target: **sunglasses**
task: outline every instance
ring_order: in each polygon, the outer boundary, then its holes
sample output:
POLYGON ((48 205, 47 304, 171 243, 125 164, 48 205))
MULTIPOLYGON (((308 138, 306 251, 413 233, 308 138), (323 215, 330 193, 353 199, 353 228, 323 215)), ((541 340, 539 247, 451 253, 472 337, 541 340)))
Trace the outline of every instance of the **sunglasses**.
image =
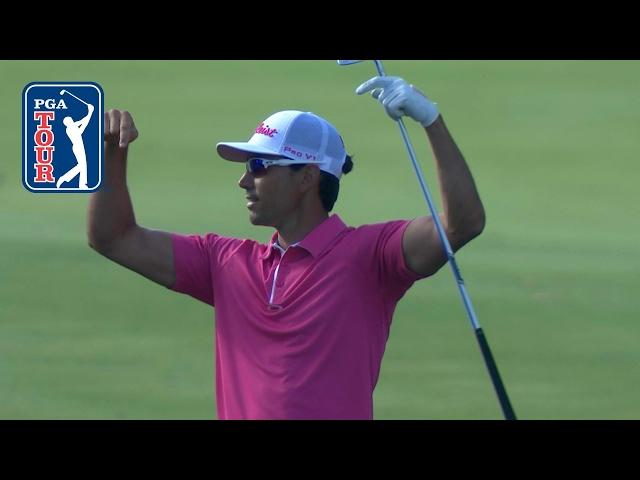
POLYGON ((279 165, 291 165, 293 160, 286 158, 269 159, 257 157, 252 157, 254 158, 249 158, 246 162, 246 171, 255 174, 260 174, 265 172, 268 167, 279 165))
POLYGON ((249 158, 246 162, 246 171, 250 173, 256 174, 260 174, 265 173, 268 167, 273 166, 281 166, 302 165, 310 163, 308 162, 296 162, 292 159, 286 158, 269 159, 257 157, 252 157, 254 158, 249 158))

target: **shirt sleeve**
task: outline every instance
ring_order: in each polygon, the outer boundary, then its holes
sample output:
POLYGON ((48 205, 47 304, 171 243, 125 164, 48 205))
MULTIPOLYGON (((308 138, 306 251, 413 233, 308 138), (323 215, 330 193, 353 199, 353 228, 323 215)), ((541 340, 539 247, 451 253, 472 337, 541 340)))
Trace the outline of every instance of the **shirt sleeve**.
POLYGON ((175 275, 175 283, 170 289, 177 292, 189 295, 211 306, 215 306, 215 294, 213 286, 213 279, 217 272, 221 263, 233 253, 234 247, 237 243, 242 243, 239 239, 224 237, 211 233, 204 235, 183 235, 171 233, 175 275))
POLYGON ((397 301, 402 297, 415 281, 426 277, 417 274, 410 270, 405 261, 402 243, 404 233, 411 220, 397 220, 389 222, 371 225, 374 235, 374 239, 372 260, 374 263, 373 267, 377 274, 378 280, 384 291, 391 298, 397 301))

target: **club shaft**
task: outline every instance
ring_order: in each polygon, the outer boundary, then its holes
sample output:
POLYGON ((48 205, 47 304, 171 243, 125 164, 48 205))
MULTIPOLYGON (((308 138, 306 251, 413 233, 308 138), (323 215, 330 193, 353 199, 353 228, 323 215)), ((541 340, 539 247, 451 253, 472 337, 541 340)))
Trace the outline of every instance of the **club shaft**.
POLYGON ((67 90, 64 91, 64 92, 70 95, 83 103, 88 106, 88 103, 76 96, 67 90))
MULTIPOLYGON (((516 417, 485 336, 480 326, 462 277, 449 242, 435 207, 430 193, 410 140, 405 126, 401 118, 397 122, 415 172, 436 227, 439 236, 461 296, 468 317, 476 335, 487 368, 500 403, 505 419, 515 421, 516 417)), ((380 76, 386 76, 381 61, 375 59, 376 68, 380 76)))

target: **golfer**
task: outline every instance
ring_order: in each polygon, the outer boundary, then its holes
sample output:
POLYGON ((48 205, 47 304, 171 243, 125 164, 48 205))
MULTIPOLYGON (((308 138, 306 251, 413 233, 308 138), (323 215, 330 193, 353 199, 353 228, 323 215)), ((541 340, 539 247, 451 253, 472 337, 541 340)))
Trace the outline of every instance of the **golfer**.
POLYGON ((76 122, 68 116, 63 119, 63 123, 66 127, 65 131, 72 144, 72 151, 77 161, 77 165, 71 169, 58 179, 56 186, 59 189, 63 182, 68 182, 79 175, 79 189, 88 189, 87 184, 87 168, 86 153, 82 136, 83 133, 87 127, 94 109, 93 105, 88 104, 88 114, 80 120, 76 122))
MULTIPOLYGON (((217 152, 223 159, 244 164, 238 185, 245 192, 250 223, 276 229, 269 244, 212 233, 204 235, 185 235, 147 229, 137 224, 126 183, 127 146, 139 136, 131 114, 114 108, 105 114, 106 187, 91 195, 88 214, 89 245, 108 258, 160 284, 215 307, 216 381, 218 419, 373 419, 373 398, 395 306, 415 281, 434 275, 447 261, 431 216, 351 227, 336 214, 330 214, 338 195, 341 177, 353 167, 337 129, 315 113, 288 110, 275 113, 258 125, 248 142, 225 142, 217 144, 217 152)), ((374 77, 357 88, 358 95, 370 91, 393 120, 406 115, 424 126, 435 156, 444 212, 440 217, 454 252, 481 233, 485 224, 485 212, 466 162, 447 129, 435 103, 399 77, 374 77)), ((402 167, 393 159, 389 159, 389 172, 402 167)))

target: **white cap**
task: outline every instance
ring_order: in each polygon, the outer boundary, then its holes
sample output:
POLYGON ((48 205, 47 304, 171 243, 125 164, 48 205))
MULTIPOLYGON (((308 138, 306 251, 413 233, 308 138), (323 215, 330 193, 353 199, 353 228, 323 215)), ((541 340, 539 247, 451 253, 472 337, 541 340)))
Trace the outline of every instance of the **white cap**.
POLYGON ((254 133, 248 142, 222 142, 217 144, 217 152, 224 159, 237 162, 246 162, 250 157, 263 155, 285 157, 291 159, 292 163, 308 163, 317 164, 321 170, 329 173, 340 179, 342 174, 342 170, 346 157, 346 153, 342 139, 335 127, 321 117, 313 113, 293 110, 288 110, 275 113, 259 124, 254 133))

